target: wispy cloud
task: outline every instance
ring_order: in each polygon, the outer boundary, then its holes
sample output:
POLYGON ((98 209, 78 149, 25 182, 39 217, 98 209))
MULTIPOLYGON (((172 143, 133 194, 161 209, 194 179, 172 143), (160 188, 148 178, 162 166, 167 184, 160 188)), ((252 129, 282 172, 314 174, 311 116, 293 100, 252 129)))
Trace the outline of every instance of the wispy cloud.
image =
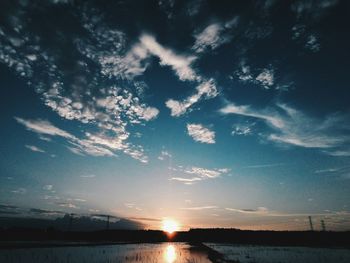
POLYGON ((40 134, 44 134, 54 136, 58 136, 66 138, 74 138, 74 136, 73 136, 67 132, 60 129, 52 125, 50 122, 43 120, 37 119, 39 120, 26 120, 15 116, 15 120, 19 123, 23 125, 29 130, 40 134))
POLYGON ((329 10, 331 8, 337 5, 339 1, 337 0, 326 0, 312 1, 298 0, 300 1, 295 1, 291 6, 292 11, 296 14, 298 19, 306 19, 311 20, 309 19, 316 21, 323 17, 329 10))
POLYGON ((349 217, 349 212, 345 211, 328 211, 318 212, 302 213, 298 213, 282 211, 277 211, 271 210, 265 207, 259 207, 255 209, 243 209, 231 208, 227 207, 229 208, 225 208, 225 210, 230 212, 242 214, 255 216, 272 217, 277 217, 296 218, 300 217, 307 219, 308 216, 327 218, 329 220, 335 220, 341 216, 349 217))
POLYGON ((187 124, 187 131, 189 136, 190 136, 196 141, 203 143, 211 144, 215 143, 215 132, 210 130, 202 125, 200 124, 187 124))
MULTIPOLYGON (((181 81, 195 82, 198 87, 195 94, 183 101, 168 100, 167 105, 171 108, 181 108, 171 113, 174 117, 182 114, 201 98, 211 98, 216 96, 216 90, 211 83, 211 91, 202 91, 211 81, 202 77, 197 71, 193 64, 197 56, 190 53, 180 52, 159 43, 154 36, 146 33, 141 34, 133 45, 127 45, 130 41, 123 31, 110 26, 103 15, 95 8, 87 6, 79 10, 75 10, 79 13, 80 26, 87 30, 84 36, 74 37, 70 47, 77 48, 71 52, 78 52, 81 58, 72 62, 76 72, 70 79, 60 65, 61 61, 44 47, 36 34, 26 34, 26 19, 19 19, 18 36, 10 38, 10 32, 7 36, 13 44, 7 44, 0 51, 0 59, 28 80, 42 97, 46 105, 62 117, 71 120, 76 120, 84 124, 94 125, 106 133, 115 132, 114 137, 119 137, 129 136, 128 125, 153 120, 158 116, 159 110, 142 103, 142 98, 134 94, 139 93, 140 83, 146 84, 136 78, 143 74, 150 64, 152 57, 157 57, 161 66, 166 66, 171 68, 181 81), (25 45, 36 46, 36 54, 28 53, 27 49, 21 48, 25 45), (111 85, 111 79, 118 82, 119 89, 111 85), (36 75, 43 76, 38 79, 36 75), (26 35, 24 41, 22 35, 26 35)), ((224 28, 231 28, 234 23, 230 21, 224 24, 224 28)), ((127 152, 135 153, 128 148, 127 152)))
POLYGON ((275 84, 275 73, 274 69, 270 66, 265 68, 259 69, 253 71, 249 65, 247 65, 246 61, 242 60, 239 65, 239 69, 234 72, 234 75, 242 82, 247 83, 251 83, 259 85, 265 89, 269 89, 273 87, 275 84))
POLYGON ((18 122, 23 125, 29 130, 37 133, 46 135, 62 137, 68 139, 69 143, 75 146, 77 151, 96 156, 101 156, 105 155, 109 156, 113 156, 113 154, 110 150, 94 145, 94 143, 88 140, 81 140, 73 135, 55 126, 49 122, 45 120, 25 120, 21 118, 15 117, 18 122))
POLYGON ((186 183, 190 183, 198 181, 200 181, 203 179, 200 177, 187 178, 177 177, 173 177, 169 180, 172 180, 186 183))
POLYGON ((175 9, 174 10, 175 0, 159 0, 158 3, 159 6, 162 11, 166 14, 168 19, 172 19, 173 18, 175 9))
POLYGON ((19 207, 13 205, 5 204, 0 204, 0 216, 1 214, 10 215, 19 215, 23 212, 21 211, 20 211, 19 207))
POLYGON ((133 203, 125 203, 124 205, 128 208, 132 208, 136 205, 133 203))
POLYGON ((321 48, 321 44, 319 42, 318 38, 314 35, 309 35, 306 42, 305 47, 306 48, 312 51, 313 52, 318 52, 321 48))
POLYGON ((219 208, 216 206, 199 206, 197 207, 184 207, 179 209, 186 210, 190 210, 197 211, 206 210, 219 208))
POLYGON ((192 64, 197 58, 196 56, 179 54, 173 50, 158 43, 154 37, 148 34, 143 34, 140 38, 140 42, 138 46, 141 50, 145 50, 149 54, 159 58, 161 66, 167 66, 171 67, 181 81, 189 81, 197 83, 197 85, 195 93, 183 100, 168 99, 165 104, 171 111, 171 116, 177 117, 183 115, 194 104, 203 99, 210 99, 216 97, 218 93, 214 79, 208 79, 204 78, 198 74, 192 64))
POLYGON ((79 207, 72 203, 68 202, 57 202, 56 204, 61 207, 76 209, 80 209, 79 207))
POLYGON ((346 134, 350 127, 346 125, 346 121, 347 117, 337 114, 332 114, 327 116, 323 119, 313 118, 285 104, 277 104, 275 109, 269 109, 257 110, 246 105, 240 106, 231 103, 220 110, 221 113, 226 114, 233 114, 260 119, 270 126, 275 132, 266 136, 267 139, 276 143, 281 143, 310 148, 319 148, 336 150, 336 148, 350 143, 350 137, 346 134))
POLYGON ((188 2, 187 3, 186 10, 189 16, 192 17, 198 14, 199 13, 204 2, 204 0, 193 0, 188 2))
POLYGON ((324 151, 326 153, 333 156, 342 157, 346 157, 350 156, 350 149, 348 146, 348 148, 340 150, 324 151))
POLYGON ((222 174, 227 173, 231 170, 227 168, 215 169, 209 169, 198 167, 192 167, 188 169, 185 169, 184 171, 185 173, 198 175, 199 176, 202 178, 214 178, 218 177, 222 174))
POLYGON ((260 215, 262 214, 266 214, 270 211, 265 207, 259 207, 256 209, 243 209, 229 208, 225 208, 225 210, 239 213, 248 214, 256 214, 260 215))
POLYGON ((140 37, 140 41, 147 50, 153 55, 157 56, 160 60, 160 65, 165 66, 169 66, 175 71, 178 76, 180 80, 188 80, 193 81, 198 79, 197 75, 194 70, 191 66, 192 62, 197 58, 193 56, 185 56, 179 55, 175 53, 170 49, 165 48, 157 42, 153 36, 145 34, 140 37))
POLYGON ((268 168, 277 167, 285 165, 284 163, 273 163, 269 164, 264 164, 252 165, 241 167, 243 168, 247 168, 251 169, 260 168, 258 169, 263 168, 268 168))
POLYGON ((123 137, 110 137, 102 133, 94 134, 89 133, 85 133, 85 138, 81 139, 75 136, 70 133, 58 128, 49 122, 42 120, 25 120, 21 118, 16 117, 15 119, 21 124, 25 126, 29 130, 37 133, 46 135, 62 137, 68 140, 69 146, 66 147, 74 153, 82 155, 86 154, 94 156, 114 156, 113 151, 122 151, 133 158, 145 163, 148 163, 148 158, 145 156, 143 148, 139 146, 134 146, 130 144, 125 142, 127 136, 123 137))
POLYGON ((168 151, 162 150, 159 156, 158 155, 158 159, 162 161, 166 159, 167 158, 171 158, 172 156, 168 151))
POLYGON ((175 168, 173 168, 174 171, 179 172, 190 175, 192 175, 192 177, 177 176, 172 177, 170 180, 178 181, 183 183, 186 184, 190 185, 196 182, 204 180, 217 178, 224 174, 228 174, 231 170, 228 168, 220 168, 210 169, 199 167, 192 166, 194 167, 185 168, 181 167, 175 168))
POLYGON ((115 150, 120 150, 134 158, 146 163, 146 158, 143 154, 140 146, 135 146, 127 142, 130 134, 127 130, 127 124, 139 124, 145 121, 149 121, 157 117, 159 112, 157 108, 150 107, 140 102, 139 98, 133 96, 131 92, 115 87, 111 87, 107 90, 103 91, 103 96, 93 97, 91 103, 81 108, 76 108, 72 100, 57 94, 56 88, 45 93, 47 105, 54 109, 63 117, 71 120, 75 119, 83 123, 90 123, 94 124, 99 128, 100 132, 96 134, 86 133, 88 140, 81 140, 80 144, 84 146, 92 155, 113 155, 110 151, 98 149, 92 149, 88 147, 89 142, 96 144, 101 144, 109 147, 115 150))
POLYGON ((208 80, 202 82, 202 83, 197 86, 196 91, 194 94, 185 99, 181 101, 176 100, 172 99, 167 100, 165 104, 171 111, 171 116, 177 117, 182 115, 194 104, 198 102, 203 99, 210 99, 215 97, 219 94, 217 90, 216 85, 213 79, 208 80))
POLYGON ((228 32, 232 28, 238 25, 238 21, 240 20, 236 17, 230 20, 225 23, 219 22, 213 23, 204 28, 200 33, 195 34, 195 42, 192 48, 195 52, 200 53, 204 52, 209 49, 213 50, 217 48, 223 44, 229 42, 233 36, 228 32))
POLYGON ((29 213, 39 215, 57 215, 65 213, 61 211, 47 210, 35 208, 31 208, 29 211, 29 213))
MULTIPOLYGON (((25 17, 16 14, 16 26, 17 30, 12 33, 3 30, 1 38, 13 40, 2 42, 6 44, 0 48, 0 60, 12 68, 32 86, 33 86, 47 106, 63 118, 80 122, 83 130, 93 127, 98 131, 98 135, 121 141, 123 145, 119 150, 142 162, 147 162, 147 158, 140 145, 134 145, 128 141, 129 134, 128 125, 143 124, 154 119, 158 116, 159 110, 144 103, 138 95, 140 81, 135 81, 133 77, 142 74, 146 68, 148 59, 152 54, 148 48, 141 42, 136 43, 129 51, 126 47, 126 37, 123 32, 114 28, 110 28, 103 15, 88 6, 76 11, 81 13, 78 23, 86 30, 85 36, 73 37, 74 41, 70 43, 72 52, 80 53, 79 59, 74 59, 71 66, 75 68, 74 73, 69 76, 65 72, 64 67, 51 49, 40 43, 41 32, 30 32, 25 17), (127 84, 118 83, 118 88, 112 85, 111 78, 115 80, 129 80, 127 84), (29 46, 35 46, 35 50, 28 49, 29 46)), ((72 145, 69 149, 75 153, 99 156, 113 156, 113 151, 97 145, 91 147, 91 143, 85 139, 77 141, 76 136, 51 125, 46 120, 39 120, 35 123, 29 123, 19 117, 17 121, 42 135, 61 136, 81 146, 72 145)), ((49 136, 43 136, 44 141, 50 140, 49 136)), ((66 54, 68 58, 72 54, 66 54)))
POLYGON ((73 199, 66 199, 70 201, 70 200, 78 202, 86 202, 87 200, 80 198, 75 198, 73 199))
POLYGON ((44 141, 51 142, 51 138, 43 136, 40 135, 39 138, 40 139, 44 141))
POLYGON ((224 107, 224 108, 220 109, 220 112, 224 114, 234 114, 261 119, 265 121, 274 127, 281 129, 285 126, 284 120, 277 113, 273 114, 269 112, 256 110, 252 109, 250 106, 244 105, 239 106, 233 103, 231 103, 224 107))
POLYGON ((45 185, 44 184, 43 189, 49 191, 53 190, 53 185, 45 185))
POLYGON ((145 221, 157 222, 161 222, 162 220, 163 219, 155 218, 139 217, 128 217, 129 220, 145 221))
POLYGON ((249 135, 253 133, 252 130, 253 126, 257 123, 253 122, 245 122, 243 123, 238 123, 234 125, 233 124, 233 129, 231 133, 231 135, 235 136, 237 135, 241 135, 245 136, 249 135))
POLYGON ((336 167, 325 169, 316 170, 315 173, 316 174, 322 174, 336 177, 344 179, 350 179, 350 166, 342 166, 340 167, 336 167))
POLYGON ((41 149, 36 146, 32 145, 25 145, 26 148, 34 152, 46 153, 45 152, 45 151, 41 149))
POLYGON ((0 209, 18 209, 18 207, 13 205, 4 204, 0 204, 0 209))
POLYGON ((143 209, 139 206, 133 203, 125 203, 124 205, 128 208, 130 209, 134 209, 138 211, 142 211, 143 209))
POLYGON ((97 176, 94 174, 83 174, 85 175, 80 175, 81 178, 94 178, 97 176))
POLYGON ((25 188, 18 188, 11 191, 11 192, 15 194, 19 194, 23 195, 27 193, 27 189, 25 188))
POLYGON ((313 24, 320 21, 326 15, 341 1, 337 0, 331 0, 309 1, 300 0, 295 2, 291 4, 291 9, 295 14, 297 19, 297 23, 293 26, 292 30, 293 34, 292 39, 296 40, 296 41, 301 43, 305 49, 315 53, 321 50, 321 44, 319 36, 314 31, 314 26, 308 26, 309 23, 313 24))
POLYGON ((297 24, 292 27, 292 39, 301 44, 307 50, 311 51, 315 53, 319 51, 320 51, 321 47, 319 36, 314 32, 310 32, 310 31, 305 25, 301 24, 297 24))
MULTIPOLYGON (((78 48, 83 54, 96 60, 102 66, 102 73, 108 76, 113 76, 119 78, 124 78, 131 79, 144 73, 149 64, 148 61, 151 56, 155 56, 159 58, 161 66, 168 66, 172 68, 180 80, 190 80, 188 81, 200 80, 192 66, 193 61, 196 60, 196 56, 180 54, 171 49, 162 45, 150 34, 143 34, 139 37, 139 41, 132 46, 124 55, 120 55, 125 42, 125 36, 121 31, 116 31, 114 37, 115 41, 119 40, 120 46, 117 46, 114 51, 109 53, 106 51, 100 53, 85 43, 80 42, 78 48)), ((92 34, 96 36, 93 32, 94 24, 85 23, 92 34)), ((109 31, 111 29, 105 29, 109 31)))

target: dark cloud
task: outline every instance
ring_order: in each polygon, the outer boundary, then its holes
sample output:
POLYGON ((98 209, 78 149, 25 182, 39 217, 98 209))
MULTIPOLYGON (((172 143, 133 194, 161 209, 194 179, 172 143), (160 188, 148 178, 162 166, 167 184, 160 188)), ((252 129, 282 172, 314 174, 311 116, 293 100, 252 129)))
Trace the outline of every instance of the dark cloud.
POLYGON ((143 221, 149 221, 156 222, 160 222, 163 220, 161 219, 153 218, 137 217, 131 217, 127 218, 130 220, 143 221))
POLYGON ((50 215, 65 214, 61 211, 57 211, 47 210, 35 208, 32 208, 28 211, 33 214, 44 215, 50 215))
POLYGON ((17 206, 2 204, 0 204, 0 209, 18 209, 18 207, 17 206))

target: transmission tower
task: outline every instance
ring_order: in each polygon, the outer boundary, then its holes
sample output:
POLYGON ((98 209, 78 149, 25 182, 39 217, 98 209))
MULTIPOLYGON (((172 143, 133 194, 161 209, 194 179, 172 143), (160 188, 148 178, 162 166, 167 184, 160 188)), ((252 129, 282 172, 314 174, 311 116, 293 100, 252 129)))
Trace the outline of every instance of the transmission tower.
POLYGON ((314 231, 312 220, 311 216, 307 217, 309 218, 310 230, 313 231, 314 231))
POLYGON ((322 231, 326 231, 326 228, 324 220, 321 220, 321 225, 322 231))
POLYGON ((110 222, 112 218, 118 219, 118 218, 112 215, 102 214, 92 214, 90 215, 94 217, 105 218, 106 222, 106 230, 109 230, 110 228, 110 222))

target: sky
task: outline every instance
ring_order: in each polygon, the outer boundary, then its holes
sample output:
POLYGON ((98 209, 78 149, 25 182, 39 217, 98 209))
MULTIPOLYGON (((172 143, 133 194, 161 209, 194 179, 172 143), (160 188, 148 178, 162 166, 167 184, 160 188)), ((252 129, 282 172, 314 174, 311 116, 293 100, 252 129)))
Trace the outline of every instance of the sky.
POLYGON ((170 0, 148 1, 89 1, 55 0, 39 1, 0 1, 0 87, 1 126, 0 133, 0 214, 51 217, 58 211, 83 215, 102 213, 138 221, 150 229, 158 229, 165 218, 175 219, 183 230, 196 227, 232 227, 246 229, 309 230, 308 216, 312 216, 316 230, 320 228, 320 219, 325 220, 326 228, 333 230, 350 230, 350 97, 348 73, 350 67, 349 2, 340 0, 298 1, 269 0, 263 1, 208 1, 202 0, 180 1, 170 0))

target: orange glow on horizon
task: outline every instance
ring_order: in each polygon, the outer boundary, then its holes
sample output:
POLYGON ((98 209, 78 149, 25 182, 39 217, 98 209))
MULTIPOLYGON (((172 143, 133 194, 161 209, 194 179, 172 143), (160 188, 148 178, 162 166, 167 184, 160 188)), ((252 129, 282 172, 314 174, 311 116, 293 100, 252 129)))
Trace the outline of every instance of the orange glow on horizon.
POLYGON ((171 219, 165 219, 164 221, 163 219, 162 225, 162 229, 163 231, 169 233, 167 234, 172 234, 177 231, 179 230, 179 224, 175 221, 171 219))

